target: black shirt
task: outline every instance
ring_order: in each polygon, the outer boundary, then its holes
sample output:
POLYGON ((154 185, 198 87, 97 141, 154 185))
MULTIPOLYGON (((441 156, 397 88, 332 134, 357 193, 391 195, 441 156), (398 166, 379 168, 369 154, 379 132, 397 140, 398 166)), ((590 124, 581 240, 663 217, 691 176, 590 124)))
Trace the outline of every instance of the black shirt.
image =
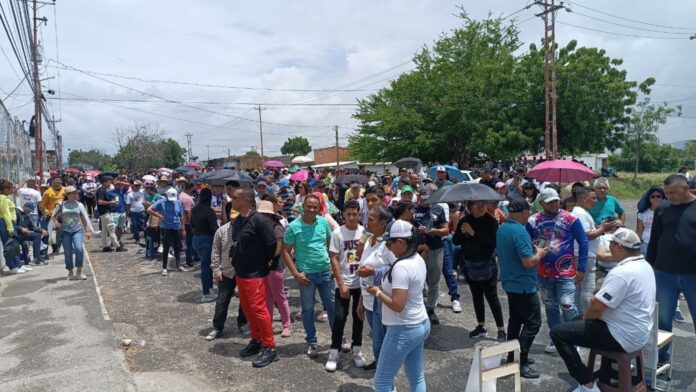
POLYGON ((490 260, 496 247, 496 235, 498 228, 498 223, 490 214, 486 213, 482 217, 478 218, 471 214, 467 215, 460 220, 452 239, 454 245, 461 245, 461 256, 466 259, 475 261, 490 260), (468 223, 475 232, 474 236, 465 235, 461 232, 461 228, 464 223, 468 223))
MULTIPOLYGON (((428 207, 421 207, 419 204, 414 210, 413 219, 416 223, 415 227, 424 226, 428 232, 432 229, 437 229, 441 228, 443 224, 447 224, 445 213, 442 207, 437 204, 433 204, 428 207)), ((441 249, 443 245, 442 237, 426 235, 425 240, 426 245, 432 250, 437 249, 441 249)))
POLYGON ((198 204, 191 209, 191 227, 192 225, 194 235, 206 235, 213 236, 218 227, 216 214, 210 206, 201 204, 198 204))
POLYGON ((97 211, 100 216, 111 212, 111 205, 101 205, 97 202, 100 200, 107 201, 111 201, 111 199, 108 195, 108 194, 107 190, 103 187, 99 187, 101 188, 98 188, 95 195, 96 195, 97 203, 97 211))
POLYGON ((486 185, 495 190, 495 186, 498 182, 502 182, 496 177, 491 177, 491 179, 487 181, 482 178, 480 179, 480 183, 486 185))
POLYGON ((236 250, 232 262, 237 276, 241 278, 262 278, 268 275, 270 271, 270 263, 274 256, 276 248, 276 238, 271 220, 259 213, 254 213, 248 217, 238 216, 232 224, 233 234, 233 241, 237 239, 236 250))
POLYGON ((666 200, 655 211, 646 260, 657 270, 678 274, 685 274, 696 275, 696 201, 686 204, 675 205, 666 200))

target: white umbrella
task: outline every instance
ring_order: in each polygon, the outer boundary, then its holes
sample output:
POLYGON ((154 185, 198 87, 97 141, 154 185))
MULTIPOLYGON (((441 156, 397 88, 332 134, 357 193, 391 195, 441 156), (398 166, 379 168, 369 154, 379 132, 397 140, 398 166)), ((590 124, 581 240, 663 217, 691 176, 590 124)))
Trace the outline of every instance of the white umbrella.
POLYGON ((291 163, 298 164, 303 164, 311 162, 314 160, 306 156, 295 156, 291 161, 291 163))
POLYGON ((142 178, 143 181, 157 181, 157 178, 155 176, 151 175, 147 174, 149 175, 144 175, 142 178))

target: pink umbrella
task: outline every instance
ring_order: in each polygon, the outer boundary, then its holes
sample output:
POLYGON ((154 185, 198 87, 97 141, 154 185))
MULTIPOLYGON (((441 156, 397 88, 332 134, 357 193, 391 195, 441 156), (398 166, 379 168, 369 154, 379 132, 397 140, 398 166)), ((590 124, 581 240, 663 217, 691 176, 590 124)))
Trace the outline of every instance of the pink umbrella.
POLYGON ((294 181, 305 181, 308 179, 308 175, 309 171, 305 169, 298 171, 291 175, 290 179, 294 181))
POLYGON ((101 173, 101 171, 97 170, 87 170, 89 171, 85 171, 85 174, 89 176, 95 177, 101 173))
POLYGON ((527 174, 528 176, 544 182, 561 183, 571 183, 581 181, 588 181, 593 179, 597 175, 591 170, 582 164, 568 160, 559 159, 542 162, 533 167, 527 174))
POLYGON ((275 160, 272 160, 264 162, 264 167, 278 168, 286 166, 283 162, 275 160))
POLYGON ((197 169, 201 169, 204 167, 199 164, 195 162, 189 162, 184 165, 187 167, 191 167, 197 169))
POLYGON ((171 169, 162 167, 157 170, 159 173, 163 173, 170 174, 174 171, 171 169))

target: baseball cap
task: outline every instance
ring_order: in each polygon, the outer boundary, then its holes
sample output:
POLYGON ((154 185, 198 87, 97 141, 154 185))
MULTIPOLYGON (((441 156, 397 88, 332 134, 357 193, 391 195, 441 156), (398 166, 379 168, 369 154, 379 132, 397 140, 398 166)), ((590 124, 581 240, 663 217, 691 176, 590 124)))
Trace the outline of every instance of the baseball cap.
POLYGON ((137 180, 135 182, 134 180, 134 185, 142 185, 141 181, 137 180))
POLYGON ((65 189, 64 193, 67 194, 72 193, 77 191, 77 188, 73 186, 67 186, 65 189))
POLYGON ((175 189, 171 188, 166 191, 166 196, 167 200, 172 201, 176 201, 177 199, 177 193, 175 189))
POLYGON ((507 185, 503 182, 497 182, 495 185, 495 189, 502 188, 500 187, 504 187, 507 185))
MULTIPOLYGON (((420 192, 420 196, 422 200, 426 200, 431 196, 433 192, 437 191, 437 186, 431 183, 424 185, 420 192)), ((403 193, 403 188, 402 191, 403 193)))
POLYGON ((389 224, 386 231, 385 235, 385 239, 406 238, 411 238, 413 234, 413 226, 409 222, 399 219, 389 224))
POLYGON ((633 231, 629 229, 625 228, 618 228, 612 236, 612 241, 624 247, 635 250, 639 250, 641 245, 641 240, 639 236, 633 231))
POLYGON ((446 168, 443 166, 438 166, 437 168, 437 172, 446 172, 446 168))
POLYGON ((289 185, 289 180, 286 178, 282 178, 278 181, 278 185, 281 187, 288 187, 289 185))
POLYGON ((517 213, 525 211, 530 209, 530 205, 529 204, 526 200, 519 197, 514 197, 509 200, 509 204, 507 206, 509 213, 517 213))
POLYGON ((414 188, 409 185, 407 185, 401 188, 401 193, 409 192, 414 193, 414 188))
POLYGON ((262 185, 266 187, 268 186, 265 180, 266 179, 258 179, 255 183, 255 185, 262 185))
POLYGON ((555 189, 548 187, 541 190, 538 196, 540 201, 547 203, 556 200, 560 200, 560 198, 558 194, 555 189))

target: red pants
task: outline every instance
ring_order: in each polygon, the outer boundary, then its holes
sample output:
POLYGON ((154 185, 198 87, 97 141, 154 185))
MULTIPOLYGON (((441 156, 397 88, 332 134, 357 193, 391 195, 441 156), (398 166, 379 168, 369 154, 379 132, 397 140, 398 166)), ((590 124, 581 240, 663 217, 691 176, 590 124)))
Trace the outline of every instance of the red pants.
POLYGON ((252 339, 261 342, 262 347, 269 348, 275 348, 275 343, 272 326, 272 321, 266 305, 266 292, 265 288, 267 277, 263 278, 244 278, 236 277, 239 299, 243 311, 247 317, 251 332, 252 339))

